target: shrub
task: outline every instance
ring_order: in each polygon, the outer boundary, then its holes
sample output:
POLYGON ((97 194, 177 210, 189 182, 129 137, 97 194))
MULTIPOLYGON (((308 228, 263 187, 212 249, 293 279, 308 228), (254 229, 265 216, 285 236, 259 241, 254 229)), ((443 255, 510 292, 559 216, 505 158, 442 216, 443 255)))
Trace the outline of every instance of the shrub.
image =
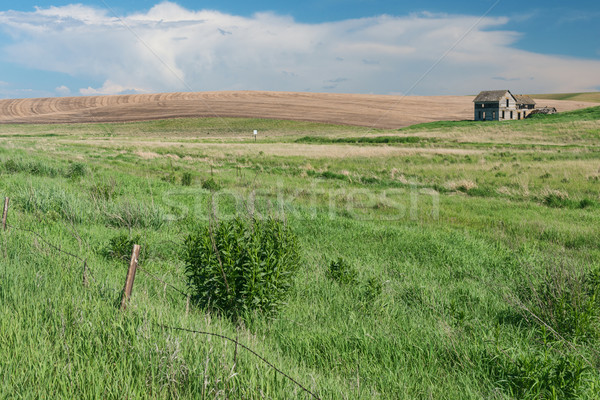
POLYGON ((182 174, 181 181, 182 186, 191 186, 192 182, 192 174, 188 172, 185 172, 182 174))
POLYGON ((502 351, 495 355, 486 354, 483 359, 483 363, 488 364, 491 375, 499 386, 500 386, 514 398, 519 399, 574 399, 579 397, 585 383, 586 373, 588 369, 582 359, 568 356, 549 357, 548 351, 543 354, 532 352, 518 355, 512 359, 506 352, 502 351))
POLYGON ((188 236, 184 246, 184 260, 186 264, 186 270, 194 300, 201 306, 230 317, 235 320, 249 316, 251 312, 274 313, 283 302, 299 264, 299 250, 296 236, 282 221, 271 219, 262 220, 237 218, 219 223, 212 227, 206 227, 188 236))
POLYGON ((332 260, 326 272, 326 276, 336 282, 343 285, 352 284, 356 283, 357 279, 357 271, 341 257, 336 260, 332 260))
POLYGON ((134 243, 135 244, 140 244, 141 237, 138 235, 132 236, 125 234, 120 234, 110 239, 109 242, 102 252, 105 257, 109 259, 122 260, 128 260, 130 259, 134 243))
POLYGON ((208 190, 212 192, 220 190, 220 186, 219 184, 215 182, 213 178, 209 178, 211 179, 205 180, 202 184, 202 188, 208 190))
POLYGON ((5 170, 9 173, 16 173, 22 170, 22 168, 17 162, 12 159, 9 159, 5 161, 4 166, 5 170))
POLYGON ((87 167, 82 163, 74 163, 69 166, 69 167, 67 171, 67 177, 73 179, 77 179, 85 176, 87 172, 87 167))
POLYGON ((567 193, 562 192, 558 190, 547 190, 549 189, 543 191, 542 196, 542 203, 549 207, 557 208, 561 208, 568 207, 571 203, 571 202, 567 193))
POLYGON ((596 202, 592 200, 587 198, 585 198, 579 201, 578 207, 582 209, 590 207, 595 206, 596 202))
POLYGON ((374 277, 369 277, 362 287, 362 300, 369 303, 373 302, 375 299, 381 295, 383 289, 383 285, 380 280, 374 277))

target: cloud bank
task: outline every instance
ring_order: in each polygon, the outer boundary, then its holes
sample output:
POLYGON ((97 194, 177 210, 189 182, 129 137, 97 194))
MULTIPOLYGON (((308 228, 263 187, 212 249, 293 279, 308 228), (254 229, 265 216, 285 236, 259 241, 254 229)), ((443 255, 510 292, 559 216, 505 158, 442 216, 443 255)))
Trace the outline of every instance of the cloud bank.
POLYGON ((173 91, 248 90, 310 91, 319 92, 435 94, 469 94, 484 89, 506 88, 526 93, 585 91, 597 90, 600 85, 600 61, 570 58, 522 51, 513 47, 521 34, 501 29, 508 22, 507 18, 420 13, 406 16, 381 16, 315 24, 298 23, 290 17, 267 13, 244 17, 209 10, 191 11, 171 2, 163 2, 144 12, 118 17, 105 10, 79 5, 39 8, 32 12, 0 11, 0 25, 12 42, 1 49, 4 59, 29 68, 65 73, 78 78, 103 83, 97 87, 77 88, 83 95, 173 91), (423 78, 419 79, 445 54, 442 60, 423 78))

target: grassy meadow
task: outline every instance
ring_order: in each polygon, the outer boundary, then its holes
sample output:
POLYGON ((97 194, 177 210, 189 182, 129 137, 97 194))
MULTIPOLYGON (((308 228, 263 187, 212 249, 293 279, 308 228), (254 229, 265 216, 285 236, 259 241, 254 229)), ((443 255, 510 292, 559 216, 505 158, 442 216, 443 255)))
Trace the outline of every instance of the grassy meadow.
POLYGON ((160 327, 165 325, 235 337, 323 399, 596 399, 600 390, 600 107, 567 113, 506 122, 442 122, 390 130, 259 119, 182 119, 118 124, 0 125, 0 197, 10 196, 9 229, 0 233, 0 398, 108 398, 271 399, 312 398, 308 394, 248 352, 220 338, 160 327), (240 215, 281 217, 299 238, 301 262, 284 306, 274 316, 254 315, 241 325, 192 305, 186 310, 186 297, 139 270, 127 311, 118 310, 128 262, 122 243, 140 242, 142 269, 185 292, 188 286, 182 254, 186 236, 209 223, 211 213, 220 221, 240 215), (329 271, 333 261, 342 258, 353 279, 334 279, 329 271))

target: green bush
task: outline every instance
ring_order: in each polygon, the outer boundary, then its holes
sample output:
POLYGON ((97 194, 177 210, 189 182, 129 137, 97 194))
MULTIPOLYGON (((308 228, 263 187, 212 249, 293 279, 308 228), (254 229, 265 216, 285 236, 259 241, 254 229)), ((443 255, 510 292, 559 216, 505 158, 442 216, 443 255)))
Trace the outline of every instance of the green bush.
POLYGON ((215 182, 213 178, 209 178, 211 179, 205 180, 202 184, 202 188, 208 190, 212 192, 220 190, 220 186, 219 184, 215 182))
POLYGON ((192 179, 192 174, 188 172, 185 172, 182 174, 181 181, 182 186, 191 186, 193 178, 192 179))
POLYGON ((353 269, 351 265, 347 263, 341 256, 338 260, 332 260, 330 263, 326 272, 326 276, 336 282, 343 285, 352 284, 356 283, 357 279, 357 271, 353 269))
POLYGON ((73 179, 77 179, 81 178, 85 176, 87 172, 87 168, 85 164, 76 162, 70 165, 67 171, 67 177, 73 179))
POLYGON ((184 260, 186 264, 186 270, 194 300, 202 307, 210 309, 234 319, 245 318, 255 311, 268 314, 275 312, 283 302, 287 291, 292 283, 293 276, 299 265, 299 249, 297 239, 291 230, 281 221, 273 219, 260 220, 237 218, 221 222, 212 227, 206 227, 189 235, 185 241, 184 260))
POLYGON ((486 354, 482 362, 489 365, 491 375, 498 385, 516 399, 577 399, 583 388, 588 368, 581 358, 561 355, 553 358, 547 353, 541 354, 534 352, 517 355, 512 359, 504 350, 495 355, 486 354))
POLYGON ((102 252, 105 257, 109 259, 120 260, 129 260, 131 256, 134 243, 135 244, 140 244, 141 239, 142 238, 138 235, 131 236, 123 233, 118 235, 111 238, 106 246, 102 252))

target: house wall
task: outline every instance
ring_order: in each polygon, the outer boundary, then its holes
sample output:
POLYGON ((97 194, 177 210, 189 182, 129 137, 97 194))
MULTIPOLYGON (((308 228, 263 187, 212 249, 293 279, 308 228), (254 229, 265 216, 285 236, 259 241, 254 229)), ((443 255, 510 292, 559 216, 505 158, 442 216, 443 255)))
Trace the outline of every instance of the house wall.
POLYGON ((512 119, 521 119, 525 117, 524 110, 518 110, 515 100, 509 92, 506 92, 499 102, 479 102, 475 103, 475 107, 474 120, 477 121, 484 120, 489 121, 496 120, 494 121, 511 120, 511 110, 513 115, 512 119), (501 115, 504 110, 504 117, 501 115), (508 99, 508 105, 506 104, 508 99))

